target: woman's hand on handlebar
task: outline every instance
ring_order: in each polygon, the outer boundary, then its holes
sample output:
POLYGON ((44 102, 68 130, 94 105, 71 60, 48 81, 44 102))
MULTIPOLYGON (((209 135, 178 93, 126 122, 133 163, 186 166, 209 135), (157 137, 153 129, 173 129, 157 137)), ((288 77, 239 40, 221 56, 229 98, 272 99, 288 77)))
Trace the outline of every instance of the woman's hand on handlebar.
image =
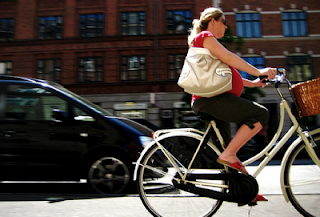
POLYGON ((268 85, 269 83, 264 80, 266 79, 262 79, 258 78, 252 81, 255 88, 256 87, 262 87, 262 88, 268 85))
POLYGON ((258 79, 252 80, 243 79, 243 83, 245 87, 264 87, 269 84, 265 82, 264 83, 265 79, 261 80, 263 79, 256 78, 258 79))
POLYGON ((243 83, 245 87, 264 87, 268 85, 270 83, 276 82, 280 82, 285 78, 286 70, 283 68, 278 68, 280 69, 274 68, 265 68, 259 70, 261 74, 260 74, 259 78, 258 78, 254 80, 248 80, 243 78, 243 83), (271 78, 271 79, 268 78, 272 77, 271 78))
POLYGON ((260 69, 259 72, 260 70, 260 76, 258 77, 264 77, 262 78, 270 80, 274 79, 277 74, 277 69, 275 68, 271 68, 267 67, 269 68, 260 69))
POLYGON ((271 82, 272 83, 278 82, 282 82, 285 78, 286 74, 286 70, 283 68, 279 68, 277 69, 276 70, 277 74, 276 74, 274 79, 268 79, 268 75, 260 75, 259 78, 262 82, 267 84, 271 82))

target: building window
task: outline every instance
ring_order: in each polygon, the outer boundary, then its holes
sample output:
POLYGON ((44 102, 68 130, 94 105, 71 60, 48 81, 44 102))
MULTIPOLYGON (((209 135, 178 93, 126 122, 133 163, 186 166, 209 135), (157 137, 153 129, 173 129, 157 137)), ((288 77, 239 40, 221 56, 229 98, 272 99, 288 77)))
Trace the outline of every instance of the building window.
POLYGON ((103 15, 101 14, 87 14, 85 15, 80 15, 80 37, 84 38, 93 37, 98 37, 103 36, 103 15))
POLYGON ((101 57, 87 57, 83 58, 80 58, 79 61, 79 82, 102 82, 103 80, 103 58, 101 57))
MULTIPOLYGON (((259 69, 265 68, 264 58, 260 56, 249 56, 247 57, 242 57, 242 59, 243 59, 247 62, 259 69)), ((247 79, 252 80, 256 78, 256 76, 254 76, 245 72, 241 71, 240 72, 240 73, 242 77, 247 79)))
POLYGON ((312 79, 312 64, 311 57, 307 55, 297 55, 293 56, 287 56, 287 68, 288 70, 287 75, 286 75, 289 80, 293 82, 299 82, 308 80, 312 79))
POLYGON ((61 39, 62 37, 62 28, 63 18, 60 16, 51 16, 49 17, 40 17, 39 22, 39 39, 61 39))
POLYGON ((61 60, 59 59, 38 59, 37 62, 37 73, 36 77, 40 79, 42 79, 52 81, 59 83, 61 82, 61 60))
POLYGON ((121 80, 124 81, 143 81, 147 79, 146 69, 145 66, 145 57, 143 56, 125 56, 121 57, 121 80))
POLYGON ((249 38, 256 37, 261 37, 261 33, 260 14, 258 13, 237 13, 236 16, 236 21, 237 35, 243 37, 249 38))
POLYGON ((11 75, 12 73, 12 62, 10 61, 0 61, 0 75, 11 75))
POLYGON ((14 38, 14 19, 9 19, 11 18, 6 19, 2 19, 4 18, 0 19, 0 41, 12 41, 14 38))
POLYGON ((306 13, 304 12, 283 12, 282 15, 283 28, 283 32, 284 36, 289 37, 303 36, 307 36, 308 31, 307 27, 307 23, 306 18, 307 20, 306 13))
POLYGON ((125 12, 121 13, 121 34, 126 36, 127 35, 145 35, 145 13, 143 12, 125 12))
POLYGON ((186 54, 171 54, 169 55, 168 56, 168 76, 169 80, 177 80, 179 78, 184 61, 185 55, 186 54))
POLYGON ((189 29, 191 28, 191 12, 186 10, 187 11, 167 11, 167 33, 170 34, 187 34, 189 29))

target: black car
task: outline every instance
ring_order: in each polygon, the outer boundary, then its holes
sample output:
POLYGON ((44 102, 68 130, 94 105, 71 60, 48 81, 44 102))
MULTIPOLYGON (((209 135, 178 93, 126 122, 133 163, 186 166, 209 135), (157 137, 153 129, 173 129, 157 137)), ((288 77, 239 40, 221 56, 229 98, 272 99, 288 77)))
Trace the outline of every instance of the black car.
POLYGON ((78 181, 84 178, 98 193, 122 193, 129 189, 132 183, 133 166, 132 162, 136 161, 145 144, 151 141, 152 130, 138 123, 131 120, 114 116, 103 109, 83 98, 69 91, 62 86, 52 82, 37 79, 0 75, 0 181, 78 181))

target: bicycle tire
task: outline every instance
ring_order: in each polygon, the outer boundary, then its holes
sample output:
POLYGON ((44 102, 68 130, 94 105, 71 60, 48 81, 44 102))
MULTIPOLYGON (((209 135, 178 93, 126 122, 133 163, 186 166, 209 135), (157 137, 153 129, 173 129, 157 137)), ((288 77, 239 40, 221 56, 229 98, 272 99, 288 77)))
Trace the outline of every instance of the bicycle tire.
MULTIPOLYGON (((176 171, 156 144, 154 144, 143 157, 138 170, 137 183, 139 195, 146 209, 154 216, 163 216, 167 217, 176 216, 181 216, 185 217, 190 216, 212 216, 220 207, 223 201, 213 199, 199 196, 176 188, 171 180, 177 175, 176 171)), ((196 144, 199 144, 199 139, 187 136, 174 136, 159 141, 176 159, 178 161, 185 166, 190 162, 191 155, 195 150, 196 144)), ((210 145, 206 145, 199 153, 199 154, 195 160, 195 165, 202 169, 209 169, 213 167, 220 167, 222 166, 215 163, 215 159, 218 155, 214 149, 210 148, 210 145)), ((220 168, 216 171, 220 173, 220 168)))
MULTIPOLYGON (((286 187, 286 191, 289 199, 291 203, 299 213, 303 215, 308 217, 315 216, 320 216, 319 206, 320 194, 320 168, 312 161, 310 157, 307 153, 305 149, 305 145, 302 141, 291 153, 288 158, 284 173, 284 183, 286 187)), ((320 157, 320 133, 312 136, 314 140, 317 145, 314 149, 319 159, 320 157)))

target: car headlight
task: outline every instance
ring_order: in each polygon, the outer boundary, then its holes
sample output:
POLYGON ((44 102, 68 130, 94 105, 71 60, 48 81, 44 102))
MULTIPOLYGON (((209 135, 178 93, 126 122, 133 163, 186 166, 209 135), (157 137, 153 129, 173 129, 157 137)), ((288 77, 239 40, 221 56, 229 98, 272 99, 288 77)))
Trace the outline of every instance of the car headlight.
POLYGON ((144 148, 151 142, 154 140, 150 137, 146 136, 140 136, 139 139, 142 146, 144 148))

